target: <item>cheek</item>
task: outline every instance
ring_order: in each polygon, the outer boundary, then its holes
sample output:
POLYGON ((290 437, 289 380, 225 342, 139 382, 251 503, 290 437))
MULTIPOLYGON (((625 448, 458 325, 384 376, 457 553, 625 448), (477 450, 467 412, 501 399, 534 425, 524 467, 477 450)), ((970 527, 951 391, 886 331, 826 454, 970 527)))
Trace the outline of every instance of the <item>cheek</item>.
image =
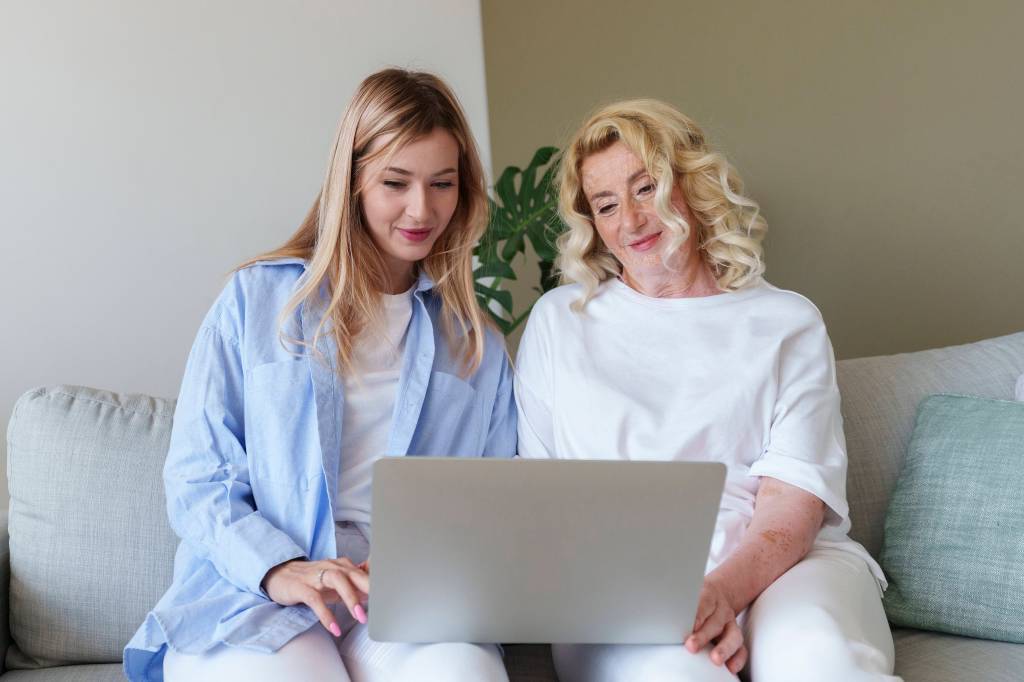
POLYGON ((595 221, 593 224, 600 239, 609 251, 618 252, 618 245, 617 230, 614 225, 609 224, 609 221, 595 221))

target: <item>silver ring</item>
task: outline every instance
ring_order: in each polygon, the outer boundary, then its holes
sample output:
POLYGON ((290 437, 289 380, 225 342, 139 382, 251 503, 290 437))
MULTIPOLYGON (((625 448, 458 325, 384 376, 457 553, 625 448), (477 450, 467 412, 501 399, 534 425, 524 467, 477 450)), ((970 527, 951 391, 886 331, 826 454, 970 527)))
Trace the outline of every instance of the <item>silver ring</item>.
POLYGON ((325 586, 324 585, 323 581, 323 577, 327 570, 328 569, 324 568, 319 571, 318 577, 318 581, 321 587, 325 586))

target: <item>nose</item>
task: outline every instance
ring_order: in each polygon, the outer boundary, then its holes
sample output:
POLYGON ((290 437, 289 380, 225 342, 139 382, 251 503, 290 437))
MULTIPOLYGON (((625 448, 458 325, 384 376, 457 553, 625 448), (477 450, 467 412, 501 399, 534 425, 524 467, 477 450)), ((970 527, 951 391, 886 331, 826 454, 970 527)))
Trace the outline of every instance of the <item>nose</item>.
POLYGON ((408 196, 408 202, 406 208, 406 214, 418 223, 428 222, 431 212, 429 195, 427 189, 417 184, 411 190, 408 196))
POLYGON ((646 217, 641 207, 633 197, 627 197, 621 207, 621 228, 629 232, 634 232, 643 227, 646 223, 646 217))

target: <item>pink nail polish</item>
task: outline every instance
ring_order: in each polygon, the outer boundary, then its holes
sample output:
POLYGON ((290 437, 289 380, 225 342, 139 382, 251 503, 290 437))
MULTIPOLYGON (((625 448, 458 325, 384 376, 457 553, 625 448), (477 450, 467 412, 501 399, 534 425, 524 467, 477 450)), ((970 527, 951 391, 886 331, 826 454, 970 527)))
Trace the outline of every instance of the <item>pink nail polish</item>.
POLYGON ((329 631, 336 637, 340 637, 341 633, 340 628, 336 622, 332 622, 329 627, 329 631))
POLYGON ((357 604, 353 609, 354 615, 357 621, 362 624, 366 624, 367 620, 367 615, 361 604, 357 604))

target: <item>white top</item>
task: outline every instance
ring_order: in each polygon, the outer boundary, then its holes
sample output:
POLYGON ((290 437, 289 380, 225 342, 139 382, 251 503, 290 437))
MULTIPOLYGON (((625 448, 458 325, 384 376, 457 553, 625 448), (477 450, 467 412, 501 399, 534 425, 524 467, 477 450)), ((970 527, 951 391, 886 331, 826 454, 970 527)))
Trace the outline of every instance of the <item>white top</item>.
POLYGON ((382 295, 383 319, 384 324, 382 332, 367 331, 358 338, 354 348, 355 376, 343 378, 344 395, 341 451, 338 492, 335 508, 335 522, 348 521, 368 526, 370 522, 372 469, 373 463, 385 454, 396 397, 406 336, 412 312, 412 289, 400 295, 382 295))
POLYGON ((578 285, 562 286, 544 295, 533 309, 518 351, 515 390, 519 411, 519 455, 534 458, 719 461, 729 468, 707 567, 710 572, 735 549, 752 518, 760 477, 766 475, 813 493, 829 507, 815 546, 842 547, 863 558, 881 585, 885 585, 884 573, 862 546, 846 537, 850 526, 845 492, 847 460, 832 348, 819 310, 805 297, 764 283, 738 292, 692 298, 650 298, 615 279, 604 282, 580 314, 569 309, 583 291, 578 285))

